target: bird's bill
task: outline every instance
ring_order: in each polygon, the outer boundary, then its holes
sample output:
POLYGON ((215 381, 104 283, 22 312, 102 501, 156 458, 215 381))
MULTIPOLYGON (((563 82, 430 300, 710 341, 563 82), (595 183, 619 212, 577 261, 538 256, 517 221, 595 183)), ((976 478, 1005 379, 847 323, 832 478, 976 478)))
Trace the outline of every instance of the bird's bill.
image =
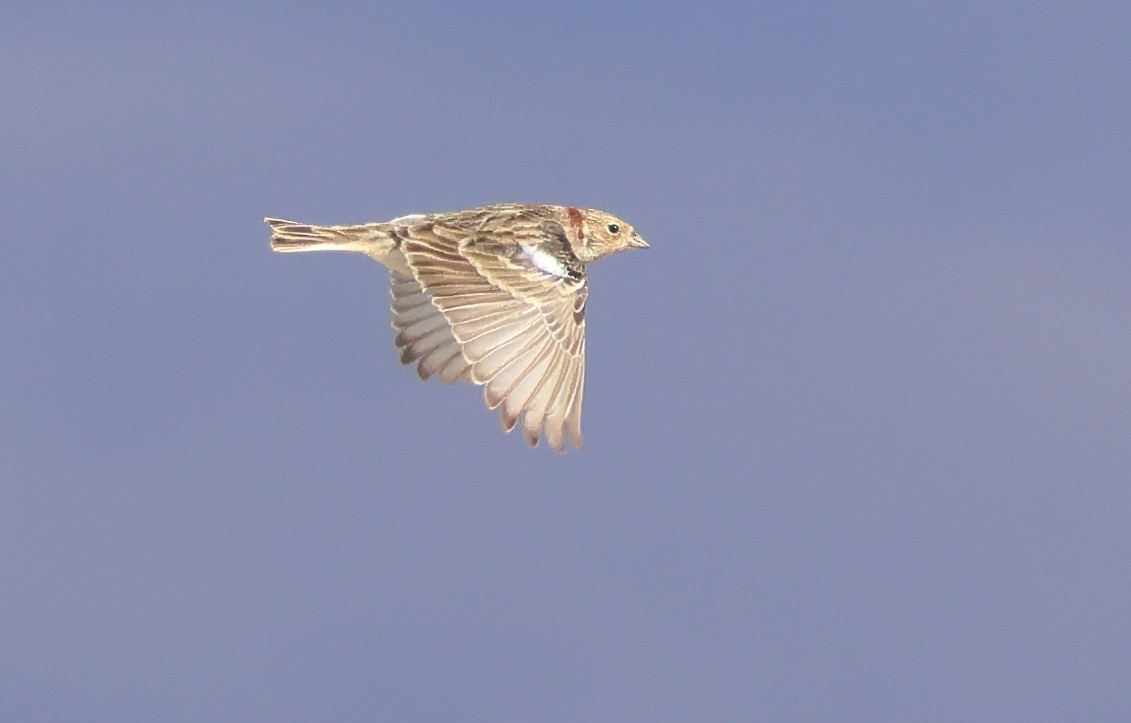
POLYGON ((642 248, 648 248, 649 244, 642 238, 638 234, 634 233, 629 240, 629 244, 631 247, 642 248))

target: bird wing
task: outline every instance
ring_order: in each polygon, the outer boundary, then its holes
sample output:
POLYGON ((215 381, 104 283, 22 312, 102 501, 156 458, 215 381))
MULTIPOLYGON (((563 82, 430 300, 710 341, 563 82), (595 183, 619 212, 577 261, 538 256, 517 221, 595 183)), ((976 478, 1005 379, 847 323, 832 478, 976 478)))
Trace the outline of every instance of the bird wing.
POLYGON ((497 241, 485 236, 465 235, 432 223, 416 226, 401 238, 401 248, 414 277, 392 272, 394 327, 399 331, 396 341, 403 362, 419 361, 418 372, 424 379, 435 374, 449 382, 459 378, 485 387, 484 394, 488 408, 499 408, 503 427, 509 432, 522 414, 524 437, 534 446, 543 432, 549 445, 561 452, 565 435, 576 448, 582 445, 580 422, 584 377, 584 310, 588 291, 583 273, 556 273, 546 268, 545 255, 532 245, 545 239, 528 239, 532 244, 497 241))
POLYGON ((461 378, 470 381, 468 374, 470 367, 448 323, 433 302, 433 296, 422 288, 417 279, 390 269, 393 325, 398 332, 395 343, 400 351, 400 359, 403 364, 417 362, 417 372, 423 380, 437 374, 446 384, 461 378))

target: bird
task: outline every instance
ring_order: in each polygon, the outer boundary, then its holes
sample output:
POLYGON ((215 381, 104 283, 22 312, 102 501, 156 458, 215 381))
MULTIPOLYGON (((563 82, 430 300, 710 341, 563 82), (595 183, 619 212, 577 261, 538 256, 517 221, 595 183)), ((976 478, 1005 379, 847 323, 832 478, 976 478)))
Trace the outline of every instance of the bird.
POLYGON ((436 377, 448 384, 458 380, 482 386, 487 408, 498 409, 502 427, 509 434, 522 416, 523 437, 534 447, 542 436, 555 451, 564 452, 566 437, 574 448, 582 448, 581 415, 585 365, 585 312, 588 293, 586 264, 624 249, 649 247, 630 223, 599 209, 547 204, 499 203, 451 212, 411 214, 383 222, 322 226, 269 217, 264 219, 271 231, 271 248, 278 252, 332 250, 362 253, 384 265, 389 271, 393 329, 402 364, 414 364, 421 379, 436 377))

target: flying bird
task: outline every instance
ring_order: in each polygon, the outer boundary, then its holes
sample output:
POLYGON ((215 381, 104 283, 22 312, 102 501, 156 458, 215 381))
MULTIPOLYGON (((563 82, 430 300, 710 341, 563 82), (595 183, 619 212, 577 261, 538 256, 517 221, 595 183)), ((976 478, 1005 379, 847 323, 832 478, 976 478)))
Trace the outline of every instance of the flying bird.
POLYGON ((521 415, 524 437, 533 447, 543 435, 550 446, 561 453, 566 436, 575 448, 583 446, 580 423, 584 380, 586 264, 623 249, 649 247, 630 224, 604 211, 555 205, 502 203, 453 212, 405 215, 388 221, 351 225, 319 226, 266 217, 272 231, 271 248, 276 251, 340 250, 364 253, 389 268, 395 341, 403 364, 415 363, 421 379, 437 376, 446 383, 461 380, 483 386, 487 408, 498 409, 504 430, 512 431, 521 415))

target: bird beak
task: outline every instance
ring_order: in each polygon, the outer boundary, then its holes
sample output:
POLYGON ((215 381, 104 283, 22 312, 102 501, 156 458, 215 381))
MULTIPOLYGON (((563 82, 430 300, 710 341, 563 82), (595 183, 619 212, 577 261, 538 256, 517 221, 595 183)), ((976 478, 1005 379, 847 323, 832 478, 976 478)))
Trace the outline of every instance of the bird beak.
POLYGON ((634 233, 633 234, 629 241, 629 246, 637 248, 648 248, 649 244, 642 238, 638 234, 634 233))

